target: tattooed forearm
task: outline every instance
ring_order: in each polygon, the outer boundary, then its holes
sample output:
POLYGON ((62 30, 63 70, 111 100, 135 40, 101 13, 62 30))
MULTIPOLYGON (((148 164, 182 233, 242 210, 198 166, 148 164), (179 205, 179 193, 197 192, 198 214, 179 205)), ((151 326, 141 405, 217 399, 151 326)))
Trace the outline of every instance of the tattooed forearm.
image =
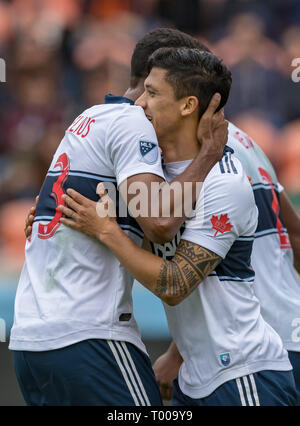
POLYGON ((156 286, 155 294, 170 304, 175 304, 180 302, 192 292, 196 287, 201 282, 211 273, 222 260, 219 256, 209 250, 198 245, 184 240, 181 240, 174 257, 171 261, 164 261, 161 267, 156 286))

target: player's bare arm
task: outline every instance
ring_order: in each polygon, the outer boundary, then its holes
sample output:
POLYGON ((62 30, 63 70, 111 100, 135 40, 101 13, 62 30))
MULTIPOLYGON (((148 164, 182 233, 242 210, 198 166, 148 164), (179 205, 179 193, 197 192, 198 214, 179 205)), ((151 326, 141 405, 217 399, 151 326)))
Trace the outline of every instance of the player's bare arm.
POLYGON ((161 259, 161 263, 158 276, 155 276, 153 282, 155 286, 152 291, 164 301, 170 305, 175 305, 179 303, 184 299, 211 273, 221 261, 220 256, 205 248, 191 242, 185 240, 181 240, 176 251, 175 255, 171 261, 161 259))
POLYGON ((129 203, 134 196, 128 192, 128 188, 135 182, 144 183, 147 188, 149 210, 147 215, 135 217, 145 234, 151 241, 161 244, 171 241, 190 212, 184 211, 184 206, 188 205, 192 207, 196 201, 199 194, 197 191, 199 182, 203 182, 212 168, 222 157, 223 153, 228 137, 228 123, 225 119, 223 110, 216 112, 221 100, 220 94, 216 93, 212 98, 205 112, 200 119, 198 127, 197 136, 200 146, 199 152, 189 167, 181 174, 168 183, 158 176, 150 174, 140 174, 132 176, 120 185, 120 191, 124 198, 129 203), (183 189, 185 181, 192 183, 192 189, 191 193, 192 199, 187 201, 185 191, 181 190, 181 196, 179 200, 174 197, 173 191, 170 191, 171 196, 169 201, 170 205, 166 206, 166 200, 164 200, 162 189, 157 195, 157 199, 154 198, 156 194, 153 194, 151 185, 153 182, 162 183, 171 187, 174 183, 178 183, 183 189), (156 199, 155 204, 159 206, 158 213, 158 217, 151 216, 151 200, 156 199), (178 204, 182 207, 180 215, 176 214, 178 204), (167 210, 170 214, 166 217, 162 213, 167 210))
POLYGON ((156 380, 160 389, 161 395, 164 400, 171 400, 173 391, 173 381, 178 375, 179 370, 183 360, 174 341, 172 341, 167 351, 160 356, 153 364, 153 369, 155 374, 156 380))
MULTIPOLYGON (((124 199, 128 202, 135 196, 127 192, 131 185, 136 182, 145 184, 147 188, 148 200, 148 206, 151 206, 151 199, 154 199, 151 189, 151 184, 155 182, 166 185, 171 185, 176 182, 183 186, 185 182, 191 182, 193 186, 192 194, 192 200, 188 203, 184 196, 184 190, 181 191, 182 196, 181 200, 177 200, 181 206, 189 205, 193 206, 198 196, 196 184, 203 181, 212 168, 222 157, 223 153, 228 137, 228 123, 225 119, 223 109, 216 113, 215 112, 220 102, 220 94, 215 94, 212 98, 207 109, 201 118, 198 128, 197 137, 201 147, 199 153, 189 167, 172 181, 168 183, 164 182, 161 177, 151 174, 138 174, 131 177, 121 184, 120 189, 124 199)), ((151 217, 151 212, 145 217, 139 216, 135 218, 143 230, 148 239, 156 243, 162 244, 172 239, 185 219, 187 211, 182 210, 181 215, 173 216, 176 209, 175 199, 171 190, 169 214, 168 217, 162 217, 166 207, 162 191, 159 191, 156 203, 159 207, 159 212, 158 217, 151 217)), ((31 235, 35 211, 33 206, 27 217, 25 227, 25 234, 27 238, 31 235)), ((74 197, 78 194, 73 190, 68 190, 68 195, 74 197)), ((76 201, 81 203, 83 198, 77 196, 76 201)), ((71 216, 75 213, 68 210, 71 216)))
POLYGON ((96 207, 96 203, 86 199, 79 194, 74 195, 81 204, 68 196, 62 196, 69 207, 62 206, 58 207, 62 213, 67 216, 72 215, 72 219, 60 218, 61 223, 92 236, 97 236, 99 240, 109 247, 127 270, 142 284, 163 301, 170 305, 176 305, 186 298, 217 266, 222 260, 220 256, 205 248, 185 240, 181 240, 177 248, 175 255, 171 261, 164 260, 138 247, 120 228, 112 214, 105 215, 104 212, 112 208, 112 202, 103 186, 98 189, 101 196, 101 201, 96 207))
POLYGON ((281 212, 284 223, 287 228, 291 244, 294 254, 294 265, 298 273, 300 273, 300 216, 295 210, 290 201, 285 191, 280 192, 280 200, 281 212))

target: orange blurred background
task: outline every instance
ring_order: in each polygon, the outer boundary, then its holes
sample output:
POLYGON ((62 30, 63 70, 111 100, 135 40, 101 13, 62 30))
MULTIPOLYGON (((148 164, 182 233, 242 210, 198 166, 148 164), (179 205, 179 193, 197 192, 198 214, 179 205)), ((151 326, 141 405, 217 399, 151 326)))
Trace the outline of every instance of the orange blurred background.
MULTIPOLYGON (((19 275, 24 259, 24 220, 38 193, 53 155, 66 129, 81 111, 95 104, 102 103, 107 92, 122 95, 128 86, 130 60, 136 41, 153 28, 174 27, 193 35, 209 46, 231 69, 233 76, 232 92, 225 110, 227 118, 247 132, 262 148, 273 163, 281 183, 289 194, 294 205, 300 212, 300 83, 292 81, 292 75, 300 76, 291 61, 300 57, 300 0, 0 0, 0 57, 6 61, 6 82, 0 82, 0 325, 6 325, 7 342, 0 345, 0 405, 24 405, 13 371, 11 355, 7 348, 8 335, 12 324, 14 297, 19 275)), ((159 301, 141 286, 135 286, 133 293, 136 317, 152 361, 169 345, 169 336, 163 309, 159 301)))
POLYGON ((94 104, 102 103, 107 92, 122 95, 128 85, 130 58, 137 40, 151 29, 165 26, 178 28, 204 41, 231 69, 233 76, 232 92, 226 110, 227 117, 254 138, 271 160, 282 184, 288 192, 295 206, 300 209, 300 84, 292 81, 292 59, 300 57, 300 4, 298 0, 173 0, 0 0, 0 57, 6 61, 6 82, 0 83, 0 273, 19 273, 23 261, 24 241, 24 219, 39 190, 53 154, 67 127, 82 110, 94 104))

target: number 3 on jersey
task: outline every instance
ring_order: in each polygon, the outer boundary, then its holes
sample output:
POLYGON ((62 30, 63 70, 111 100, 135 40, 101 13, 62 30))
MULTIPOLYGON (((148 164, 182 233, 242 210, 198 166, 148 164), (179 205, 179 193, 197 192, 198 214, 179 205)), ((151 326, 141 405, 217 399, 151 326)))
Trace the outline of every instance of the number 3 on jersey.
POLYGON ((51 195, 56 201, 56 211, 55 215, 51 221, 47 225, 39 224, 38 231, 38 237, 42 239, 47 239, 53 236, 60 225, 59 220, 63 214, 57 209, 59 205, 65 205, 64 201, 62 200, 62 196, 64 193, 63 186, 69 174, 70 170, 70 162, 67 154, 63 153, 59 157, 54 167, 55 168, 61 168, 61 173, 58 178, 53 185, 51 195))

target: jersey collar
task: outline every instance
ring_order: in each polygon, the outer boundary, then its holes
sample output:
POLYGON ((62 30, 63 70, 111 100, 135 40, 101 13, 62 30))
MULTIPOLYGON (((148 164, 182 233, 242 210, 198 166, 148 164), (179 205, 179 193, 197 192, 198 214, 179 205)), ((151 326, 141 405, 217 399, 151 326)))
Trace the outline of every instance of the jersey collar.
POLYGON ((134 105, 134 103, 131 99, 124 97, 120 96, 116 96, 112 94, 107 94, 105 97, 105 104, 117 104, 128 103, 132 105, 134 105))
POLYGON ((234 152, 234 150, 230 147, 227 145, 225 145, 223 153, 224 156, 227 152, 229 152, 233 154, 234 152))

